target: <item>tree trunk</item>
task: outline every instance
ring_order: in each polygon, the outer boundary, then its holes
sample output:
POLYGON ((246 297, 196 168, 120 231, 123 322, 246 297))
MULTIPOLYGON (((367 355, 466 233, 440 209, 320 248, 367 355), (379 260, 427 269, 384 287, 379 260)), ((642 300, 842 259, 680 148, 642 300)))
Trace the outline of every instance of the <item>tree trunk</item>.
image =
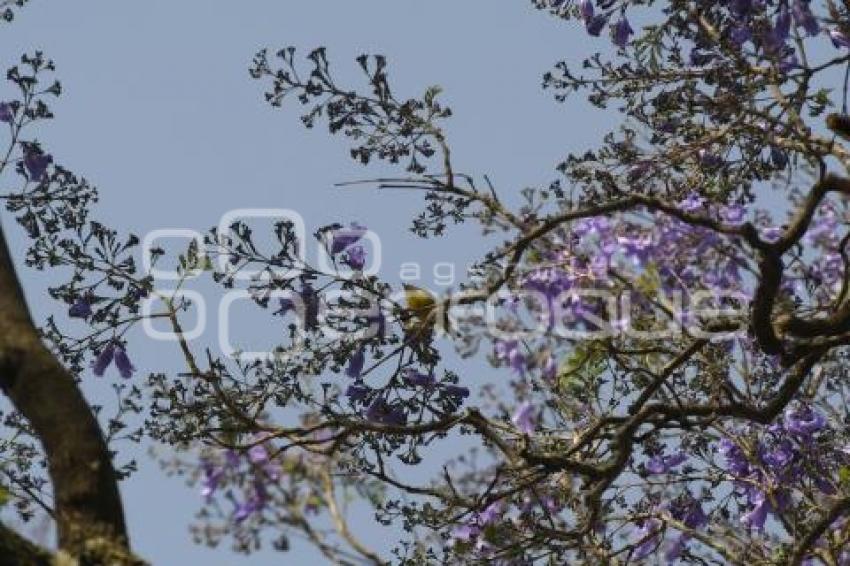
POLYGON ((116 477, 106 442, 95 417, 73 377, 42 342, 30 316, 2 229, 0 229, 0 387, 21 414, 28 420, 43 446, 47 457, 53 490, 59 549, 69 555, 98 563, 121 564, 132 562, 121 500, 116 477))

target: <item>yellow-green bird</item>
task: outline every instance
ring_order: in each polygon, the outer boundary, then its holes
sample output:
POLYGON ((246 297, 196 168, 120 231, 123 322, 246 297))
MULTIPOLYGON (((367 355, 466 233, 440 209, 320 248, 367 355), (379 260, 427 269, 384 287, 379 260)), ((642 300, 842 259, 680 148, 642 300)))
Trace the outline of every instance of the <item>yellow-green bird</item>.
POLYGON ((404 326, 410 345, 415 348, 420 345, 429 343, 433 333, 433 329, 436 323, 438 309, 438 305, 436 296, 424 289, 405 283, 403 286, 405 293, 406 311, 409 315, 405 322, 404 326))

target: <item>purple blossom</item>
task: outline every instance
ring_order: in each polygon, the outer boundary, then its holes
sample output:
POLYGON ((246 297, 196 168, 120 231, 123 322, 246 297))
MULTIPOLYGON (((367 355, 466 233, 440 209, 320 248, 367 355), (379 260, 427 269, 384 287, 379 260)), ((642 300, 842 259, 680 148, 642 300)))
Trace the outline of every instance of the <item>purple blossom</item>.
POLYGON ((840 31, 834 29, 829 31, 829 35, 834 47, 839 48, 850 48, 850 39, 847 35, 840 31))
POLYGON ((371 390, 370 388, 364 385, 354 384, 347 386, 346 395, 350 400, 355 401, 361 401, 365 400, 371 390))
POLYGON ((447 384, 442 389, 442 393, 446 396, 452 398, 453 402, 459 403, 465 398, 469 397, 470 393, 469 388, 451 384, 447 384))
POLYGON ((621 48, 625 48, 629 40, 629 38, 634 32, 624 14, 619 21, 614 26, 612 39, 614 44, 621 48))
POLYGON ((791 15, 784 4, 781 7, 775 23, 771 39, 777 47, 780 46, 786 42, 790 33, 791 19, 791 15))
POLYGON ((739 205, 731 205, 720 208, 720 216, 723 221, 729 224, 735 225, 739 225, 743 224, 745 216, 745 209, 739 205))
POLYGON ((778 66, 780 71, 784 73, 799 67, 799 60, 794 52, 789 52, 784 56, 783 56, 779 62, 778 66))
POLYGON ((589 35, 596 37, 600 35, 601 31, 607 23, 608 19, 608 16, 604 14, 594 16, 586 21, 586 30, 589 35))
POLYGON ((826 425, 826 421, 822 414, 808 406, 800 405, 796 407, 786 409, 784 416, 784 426, 787 431, 793 435, 806 438, 819 431, 824 429, 826 425))
POLYGON ((475 539, 480 534, 480 530, 476 525, 465 524, 455 528, 452 532, 451 536, 455 541, 467 543, 475 539))
POLYGON ((741 516, 741 523, 752 529, 759 530, 763 530, 766 521, 767 515, 771 508, 768 500, 765 496, 763 492, 759 491, 751 498, 751 502, 754 506, 750 511, 741 516))
POLYGON ((724 457, 727 465, 732 474, 739 477, 749 475, 750 465, 743 450, 735 443, 731 439, 724 438, 719 441, 719 451, 724 457))
POLYGON ((265 447, 261 444, 257 444, 248 449, 248 458, 251 463, 256 464, 263 464, 269 461, 269 454, 265 447))
POLYGON ((346 265, 355 270, 359 271, 363 269, 366 263, 366 253, 364 247, 361 245, 355 245, 350 247, 346 250, 346 254, 342 261, 346 265))
POLYGON ((3 101, 0 105, 0 122, 11 123, 14 119, 13 111, 11 105, 3 101))
POLYGON ((345 372, 348 377, 353 378, 357 378, 361 375, 365 362, 365 350, 361 347, 351 357, 345 372))
POLYGON ((752 34, 749 26, 745 25, 740 25, 733 28, 730 34, 730 39, 739 46, 741 46, 752 38, 752 34))
POLYGON ((247 500, 241 503, 238 503, 234 512, 233 519, 234 523, 241 523, 252 515, 262 510, 265 503, 265 499, 257 495, 251 497, 247 500))
POLYGON ((407 415, 402 406, 398 405, 392 405, 388 403, 382 397, 377 397, 368 408, 366 412, 366 418, 371 421, 383 424, 401 426, 406 424, 407 420, 407 415))
POLYGON ((91 304, 87 299, 79 298, 75 303, 70 306, 68 313, 71 318, 88 318, 92 313, 91 304))
POLYGON ((593 0, 581 0, 579 3, 579 8, 580 14, 583 20, 587 21, 594 17, 594 5, 593 0))
POLYGON ((679 203, 679 208, 686 212, 692 213, 705 210, 705 199, 697 194, 695 193, 691 193, 679 203))
POLYGON ((209 500, 211 498, 218 486, 220 481, 224 474, 224 468, 216 466, 208 460, 204 459, 202 462, 202 466, 203 477, 201 485, 201 495, 209 500))
POLYGON ((40 182, 45 176, 47 168, 53 161, 52 155, 43 153, 34 146, 30 145, 25 145, 24 152, 23 163, 30 181, 40 182))
POLYGON ((655 519, 648 519, 643 521, 642 525, 636 532, 636 540, 639 544, 635 548, 632 557, 635 560, 640 560, 651 554, 660 543, 660 522, 655 519))
POLYGON ((685 453, 681 451, 670 455, 658 455, 654 456, 647 462, 646 467, 647 471, 651 474, 664 474, 686 461, 687 457, 685 453))
POLYGON ((105 371, 112 362, 115 354, 115 347, 113 343, 108 343, 96 358, 92 364, 92 370, 95 376, 99 377, 103 377, 105 371))
POLYGON ((330 251, 332 255, 337 255, 361 239, 366 232, 367 228, 354 222, 348 229, 341 228, 333 231, 331 239, 330 251))
POLYGON ((425 387, 433 385, 436 381, 433 375, 420 372, 412 368, 406 368, 401 371, 402 380, 407 384, 414 386, 425 387))
POLYGON ((526 367, 526 359, 521 350, 521 344, 515 340, 510 340, 506 341, 497 341, 495 344, 495 355, 498 360, 506 362, 513 370, 519 374, 524 374, 526 367))
POLYGON ((649 258, 652 252, 653 238, 651 233, 642 234, 627 236, 621 236, 617 238, 625 257, 631 259, 636 266, 643 265, 649 258))
POLYGON ((792 12, 796 25, 802 27, 811 37, 820 33, 820 27, 816 18, 810 9, 808 0, 794 0, 792 4, 792 12))
POLYGON ((504 512, 504 504, 500 501, 495 501, 487 506, 481 513, 477 514, 477 522, 480 527, 483 527, 491 524, 501 519, 504 512))
POLYGON ((135 368, 130 361, 124 349, 120 346, 116 346, 114 352, 114 359, 116 367, 123 378, 127 379, 131 378, 135 368))
POLYGON ((774 243, 780 239, 784 232, 783 228, 773 226, 775 227, 767 227, 762 229, 760 233, 762 239, 769 243, 774 243))
POLYGON ((530 434, 534 433, 536 426, 536 411, 534 405, 530 402, 526 401, 519 407, 512 417, 512 421, 517 428, 524 434, 530 434))

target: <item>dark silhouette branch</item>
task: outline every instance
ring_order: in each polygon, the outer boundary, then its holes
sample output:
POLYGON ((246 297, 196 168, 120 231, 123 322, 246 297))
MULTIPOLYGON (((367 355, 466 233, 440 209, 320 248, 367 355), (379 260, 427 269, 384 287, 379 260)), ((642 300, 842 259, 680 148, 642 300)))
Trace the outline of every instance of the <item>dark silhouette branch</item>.
POLYGON ((115 564, 130 564, 138 561, 129 555, 129 545, 117 478, 104 437, 95 417, 71 374, 66 370, 42 342, 30 316, 4 235, 0 229, 0 387, 17 409, 29 422, 45 450, 54 496, 59 548, 67 554, 115 564))

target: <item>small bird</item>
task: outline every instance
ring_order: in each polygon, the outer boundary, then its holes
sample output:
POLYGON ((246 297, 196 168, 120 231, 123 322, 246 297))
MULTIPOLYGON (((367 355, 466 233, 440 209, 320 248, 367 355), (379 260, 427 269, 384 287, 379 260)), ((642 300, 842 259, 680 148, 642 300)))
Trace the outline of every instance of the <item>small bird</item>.
POLYGON ((421 356, 424 352, 423 347, 428 345, 432 341, 434 328, 437 322, 439 307, 436 296, 424 289, 405 283, 403 287, 405 292, 406 310, 408 316, 404 324, 407 343, 421 356))
POLYGON ((829 129, 842 138, 846 140, 850 140, 850 115, 833 113, 827 116, 826 120, 826 124, 829 129))

